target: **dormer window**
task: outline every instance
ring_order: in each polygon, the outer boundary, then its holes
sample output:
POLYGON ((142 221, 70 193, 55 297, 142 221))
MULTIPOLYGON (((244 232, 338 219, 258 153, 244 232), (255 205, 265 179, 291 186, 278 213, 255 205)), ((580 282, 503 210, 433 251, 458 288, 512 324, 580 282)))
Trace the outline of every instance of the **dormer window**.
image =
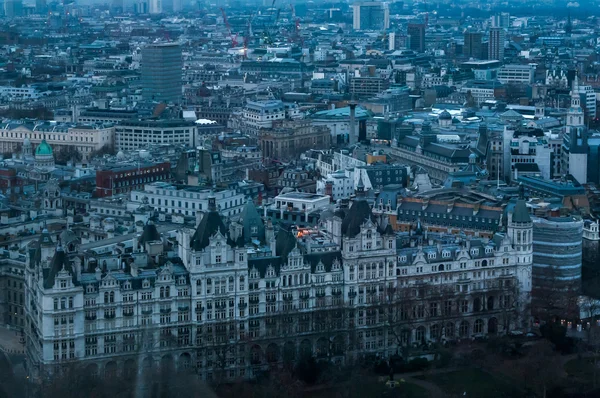
POLYGON ((372 239, 372 233, 370 229, 368 232, 367 230, 366 238, 368 239, 372 239))
POLYGON ((452 255, 451 254, 449 251, 445 250, 442 253, 442 257, 444 258, 448 258, 452 255))
POLYGON ((124 290, 131 290, 132 287, 131 282, 127 281, 128 282, 125 282, 123 286, 124 290))
POLYGON ((150 283, 149 280, 145 279, 144 281, 143 279, 142 286, 144 288, 148 288, 150 287, 150 283))

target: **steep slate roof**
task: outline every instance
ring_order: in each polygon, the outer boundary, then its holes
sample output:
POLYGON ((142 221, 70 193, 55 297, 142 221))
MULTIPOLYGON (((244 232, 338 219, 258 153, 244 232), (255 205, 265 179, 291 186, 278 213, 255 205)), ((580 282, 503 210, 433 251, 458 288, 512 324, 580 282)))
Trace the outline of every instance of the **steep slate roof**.
POLYGON ((151 221, 148 221, 144 227, 143 232, 139 239, 139 244, 143 245, 148 242, 161 240, 161 238, 160 234, 157 229, 155 224, 151 221))
POLYGON ((375 223, 375 219, 370 206, 367 201, 363 200, 356 200, 352 205, 348 213, 342 222, 342 233, 347 236, 351 237, 355 237, 360 231, 360 226, 370 218, 375 223))
POLYGON ((212 210, 204 215, 195 232, 191 240, 190 245, 193 250, 198 251, 202 250, 209 245, 209 238, 216 234, 218 230, 222 235, 227 237, 227 243, 231 246, 235 246, 235 242, 230 239, 225 225, 220 215, 216 210, 212 210))
POLYGON ((252 200, 248 199, 241 213, 240 218, 243 223, 243 233, 244 241, 249 242, 253 238, 255 238, 262 242, 265 242, 265 230, 263 222, 252 200), (256 227, 257 233, 252 233, 252 227, 256 227))
POLYGON ((332 267, 333 262, 337 259, 341 265, 342 263, 342 259, 341 252, 337 251, 335 252, 324 252, 308 254, 303 256, 305 263, 310 263, 311 267, 311 272, 314 273, 319 262, 322 262, 325 267, 325 272, 330 272, 332 267))
POLYGON ((52 261, 50 268, 44 270, 44 282, 43 284, 45 289, 49 289, 53 287, 55 282, 55 277, 63 268, 67 271, 71 273, 73 277, 73 281, 75 284, 75 274, 72 267, 67 255, 61 246, 58 246, 52 261))
POLYGON ((264 257, 248 258, 248 269, 256 268, 262 278, 264 278, 267 270, 270 265, 274 268, 276 275, 280 274, 281 265, 283 261, 281 257, 277 256, 278 257, 264 257))
POLYGON ((282 227, 278 232, 276 236, 276 255, 280 257, 285 260, 290 252, 294 249, 297 243, 296 239, 291 231, 284 230, 282 227))
POLYGON ((30 252, 31 258, 30 264, 30 268, 33 268, 41 262, 41 253, 42 247, 54 246, 54 243, 47 229, 44 229, 41 234, 36 244, 34 249, 30 252))
POLYGON ((524 223, 528 223, 531 222, 531 219, 528 211, 526 205, 525 200, 521 199, 519 199, 516 204, 513 211, 512 220, 514 222, 524 223))

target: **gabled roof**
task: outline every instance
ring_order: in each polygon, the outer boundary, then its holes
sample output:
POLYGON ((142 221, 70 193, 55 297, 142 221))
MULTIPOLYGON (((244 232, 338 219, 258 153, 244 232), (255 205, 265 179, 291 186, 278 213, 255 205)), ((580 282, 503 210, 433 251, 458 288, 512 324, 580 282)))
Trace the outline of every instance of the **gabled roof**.
POLYGON ((278 232, 276 236, 276 255, 280 257, 285 260, 286 260, 289 253, 296 247, 297 241, 295 237, 292 232, 285 230, 282 227, 278 232))
POLYGON ((512 222, 527 223, 532 222, 524 199, 519 199, 516 204, 513 211, 512 218, 512 222))
POLYGON ((62 270, 70 272, 73 278, 73 282, 75 282, 75 274, 72 267, 67 255, 63 249, 62 246, 58 246, 52 261, 50 268, 44 270, 44 281, 43 285, 45 289, 50 289, 54 286, 56 275, 62 270))
POLYGON ((342 222, 342 234, 343 234, 349 237, 354 237, 360 232, 360 228, 363 223, 370 219, 375 223, 375 219, 372 213, 372 210, 368 202, 364 200, 357 200, 353 202, 353 203, 348 213, 342 222))
POLYGON ((262 242, 266 241, 265 240, 265 230, 262 218, 260 216, 252 200, 248 199, 240 215, 240 219, 243 224, 243 237, 245 242, 248 242, 253 239, 257 239, 262 242), (256 232, 252 232, 254 228, 256 232))
POLYGON ((160 241, 161 239, 160 233, 158 231, 155 224, 151 221, 148 221, 144 227, 143 232, 139 239, 139 242, 141 245, 145 245, 145 243, 153 241, 160 241))
POLYGON ((196 230, 196 231, 191 239, 190 245, 193 250, 200 251, 207 247, 210 243, 209 239, 219 231, 223 236, 227 237, 227 243, 231 246, 235 246, 235 242, 230 239, 225 225, 220 215, 216 210, 212 210, 204 215, 196 230))

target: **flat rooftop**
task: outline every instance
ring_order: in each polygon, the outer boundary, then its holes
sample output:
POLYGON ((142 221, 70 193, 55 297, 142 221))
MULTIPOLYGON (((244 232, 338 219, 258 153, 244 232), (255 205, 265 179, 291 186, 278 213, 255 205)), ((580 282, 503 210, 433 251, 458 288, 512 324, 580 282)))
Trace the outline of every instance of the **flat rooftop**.
POLYGON ((298 192, 288 192, 290 193, 286 193, 278 195, 275 199, 286 199, 309 200, 316 200, 325 198, 329 198, 328 197, 327 195, 322 195, 310 193, 298 192))

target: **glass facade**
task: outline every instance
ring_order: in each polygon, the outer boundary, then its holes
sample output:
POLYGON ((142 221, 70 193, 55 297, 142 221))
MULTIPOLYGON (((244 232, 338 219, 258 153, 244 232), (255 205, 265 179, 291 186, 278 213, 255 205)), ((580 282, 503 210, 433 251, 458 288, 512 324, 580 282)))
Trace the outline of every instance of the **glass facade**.
POLYGON ((156 44, 148 46, 142 50, 142 54, 141 79, 143 91, 143 95, 144 99, 168 102, 180 103, 182 95, 182 51, 179 44, 156 44))

